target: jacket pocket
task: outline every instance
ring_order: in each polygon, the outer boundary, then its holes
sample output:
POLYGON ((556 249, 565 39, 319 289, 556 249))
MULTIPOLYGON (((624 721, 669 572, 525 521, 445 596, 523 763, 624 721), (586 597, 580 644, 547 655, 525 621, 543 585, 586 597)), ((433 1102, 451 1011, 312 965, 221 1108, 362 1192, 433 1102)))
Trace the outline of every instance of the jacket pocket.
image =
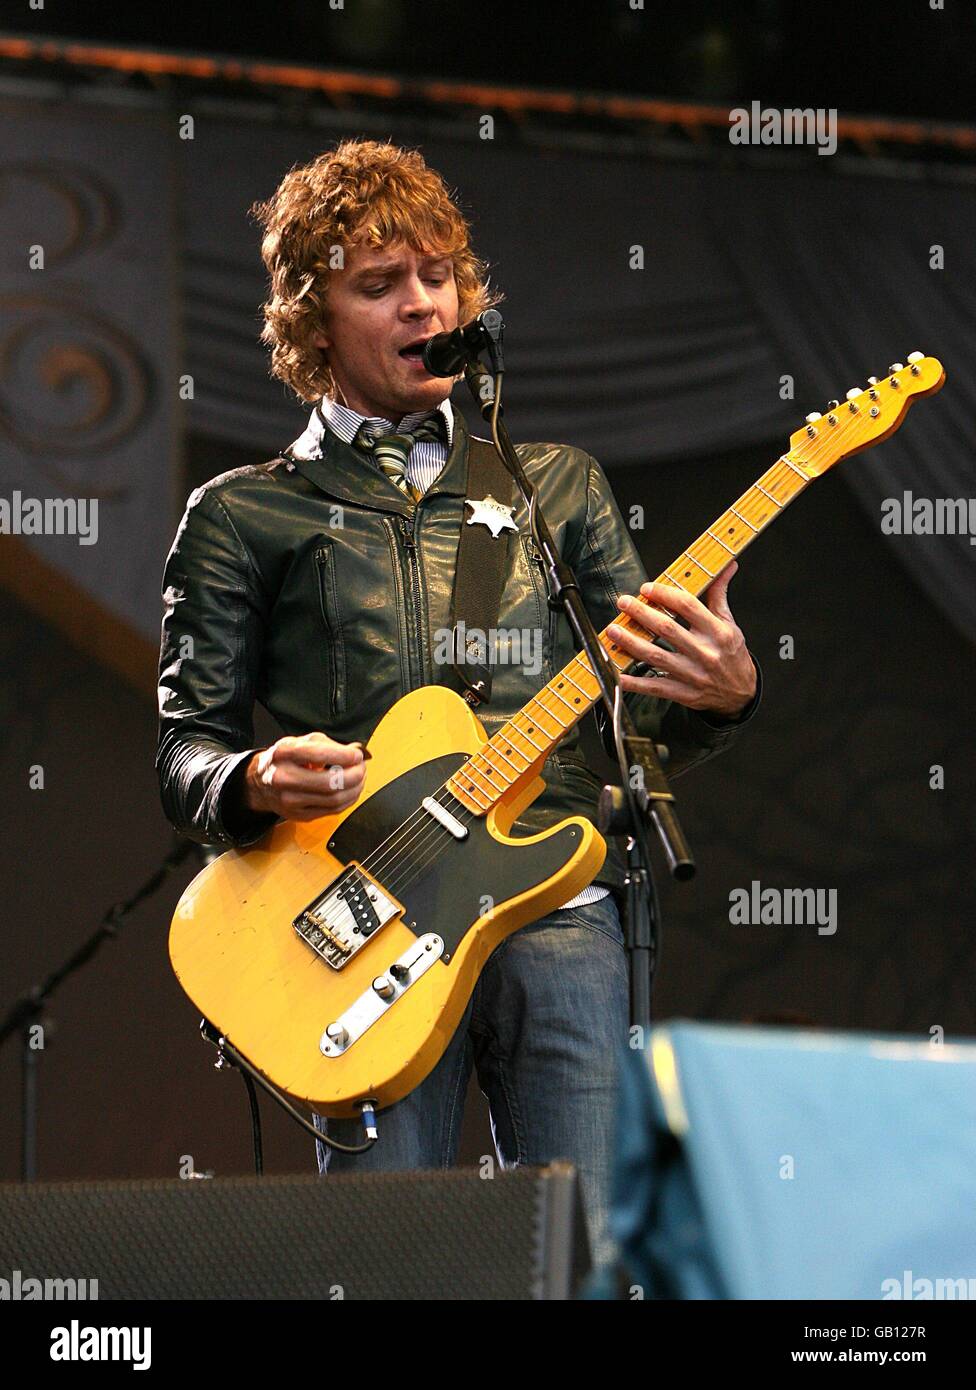
POLYGON ((342 623, 340 619, 336 581, 336 560, 334 544, 330 542, 318 547, 315 552, 315 559, 320 609, 326 632, 326 655, 332 713, 343 714, 346 707, 346 659, 342 623))

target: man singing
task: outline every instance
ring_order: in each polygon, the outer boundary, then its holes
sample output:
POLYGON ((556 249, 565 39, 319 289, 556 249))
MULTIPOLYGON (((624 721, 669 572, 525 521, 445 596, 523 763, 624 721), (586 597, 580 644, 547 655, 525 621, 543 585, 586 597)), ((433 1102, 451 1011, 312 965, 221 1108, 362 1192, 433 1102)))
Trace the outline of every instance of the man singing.
MULTIPOLYGON (((252 844, 280 818, 308 820, 350 807, 369 785, 361 747, 388 709, 416 686, 452 683, 452 667, 436 659, 435 635, 447 630, 468 475, 469 431, 450 399, 454 379, 431 377, 420 358, 426 340, 472 319, 497 299, 469 242, 469 228, 442 180, 416 152, 377 142, 348 140, 287 175, 269 200, 257 206, 270 285, 263 338, 271 349, 271 372, 314 408, 305 431, 279 459, 218 476, 191 496, 166 566, 160 675, 160 734, 157 761, 163 804, 174 827, 199 841, 240 847, 252 844), (268 748, 254 748, 252 714, 255 698, 273 715, 284 735, 268 748)), ((578 1167, 595 1258, 607 1256, 606 1201, 618 1053, 627 1041, 628 979, 618 903, 625 868, 615 843, 594 883, 561 908, 509 935, 488 960, 464 1017, 437 1066, 412 1093, 380 1114, 380 1142, 359 1159, 317 1148, 322 1171, 449 1167, 456 1159, 463 1103, 472 1066, 489 1104, 497 1157, 504 1167, 568 1159, 578 1167)), ((648 580, 599 463, 573 445, 520 444, 517 451, 598 631, 623 611, 645 629, 642 638, 618 629, 614 640, 646 670, 621 677, 638 730, 669 744, 671 777, 723 750, 760 704, 760 675, 729 609, 727 591, 735 561, 710 585, 706 603, 673 588, 656 590, 648 580), (636 599, 638 592, 666 606, 681 622, 636 599)), ((476 711, 490 733, 518 711, 576 653, 570 625, 547 609, 544 580, 520 502, 498 624, 539 635, 541 665, 493 664, 491 700, 476 711)), ((543 769, 547 789, 513 826, 513 834, 529 833, 576 813, 595 821, 599 781, 582 760, 575 725, 543 769)), ((360 1140, 359 1121, 328 1121, 328 1133, 350 1144, 360 1140)))

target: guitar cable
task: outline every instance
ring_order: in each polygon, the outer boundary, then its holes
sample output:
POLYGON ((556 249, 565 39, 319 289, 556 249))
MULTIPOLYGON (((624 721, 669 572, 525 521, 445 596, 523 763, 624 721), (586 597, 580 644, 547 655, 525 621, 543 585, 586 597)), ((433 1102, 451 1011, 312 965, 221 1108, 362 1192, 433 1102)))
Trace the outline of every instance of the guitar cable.
POLYGON ((263 1149, 261 1119, 257 1096, 253 1079, 246 1071, 241 1071, 241 1077, 247 1091, 250 1111, 255 1171, 257 1176, 263 1176, 263 1149))
POLYGON ((255 1168, 257 1176, 263 1176, 263 1156, 260 1112, 254 1083, 261 1087, 290 1117, 313 1137, 331 1149, 351 1155, 362 1154, 369 1150, 378 1140, 374 1101, 370 1099, 358 1103, 367 1141, 357 1146, 344 1144, 330 1137, 307 1120, 207 1019, 203 1018, 200 1025, 202 1035, 218 1049, 217 1068, 229 1064, 239 1068, 247 1090, 251 1115, 255 1168))

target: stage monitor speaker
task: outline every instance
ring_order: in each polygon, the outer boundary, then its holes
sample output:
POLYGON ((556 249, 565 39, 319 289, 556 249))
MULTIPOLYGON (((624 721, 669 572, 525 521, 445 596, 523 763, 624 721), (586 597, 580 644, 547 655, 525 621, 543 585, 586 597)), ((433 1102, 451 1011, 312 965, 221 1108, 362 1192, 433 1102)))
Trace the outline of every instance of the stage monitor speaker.
POLYGON ((623 1253, 617 1281, 602 1280, 599 1296, 755 1299, 976 1299, 976 1044, 937 1044, 905 1037, 679 1023, 654 1030, 646 1053, 631 1052, 624 1068, 611 1225, 623 1253))
POLYGON ((27 1279, 97 1280, 98 1299, 209 1299, 504 1300, 573 1298, 589 1267, 589 1255, 575 1169, 567 1162, 482 1176, 477 1168, 388 1174, 0 1185, 0 1280, 17 1281, 21 1292, 27 1279))

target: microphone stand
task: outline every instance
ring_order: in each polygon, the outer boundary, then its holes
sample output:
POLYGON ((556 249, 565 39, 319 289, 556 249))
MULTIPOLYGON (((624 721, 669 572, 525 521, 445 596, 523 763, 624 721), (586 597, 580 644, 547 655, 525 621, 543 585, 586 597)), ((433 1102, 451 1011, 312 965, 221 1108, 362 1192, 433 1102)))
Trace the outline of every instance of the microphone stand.
POLYGON ((59 968, 52 972, 42 984, 35 986, 14 1003, 0 1024, 0 1046, 15 1033, 20 1033, 22 1040, 22 1115, 21 1174, 23 1182, 34 1182, 37 1175, 37 1098, 38 1064, 43 1045, 35 1046, 35 1027, 53 1033, 50 1022, 44 1020, 46 1005, 56 989, 62 982, 92 958, 107 939, 117 937, 126 919, 139 904, 156 892, 170 872, 181 864, 196 847, 191 841, 178 842, 146 882, 128 899, 109 908, 96 929, 59 968))
POLYGON ((687 881, 697 869, 674 809, 674 799, 661 764, 669 755, 666 747, 637 734, 619 679, 619 672, 606 653, 584 605, 575 574, 559 554, 538 501, 537 490, 527 478, 500 414, 504 369, 502 345, 504 323, 498 310, 488 310, 453 336, 468 387, 483 418, 490 423, 494 447, 518 486, 528 512, 531 535, 545 562, 549 607, 565 614, 597 680, 611 724, 621 779, 620 787, 604 786, 599 802, 598 823, 600 830, 626 840, 625 942, 630 965, 631 1037, 643 1048, 651 1025, 651 993, 660 940, 660 912, 651 863, 647 826, 652 820, 663 847, 672 877, 687 881), (480 351, 489 351, 491 371, 478 359, 480 351))

